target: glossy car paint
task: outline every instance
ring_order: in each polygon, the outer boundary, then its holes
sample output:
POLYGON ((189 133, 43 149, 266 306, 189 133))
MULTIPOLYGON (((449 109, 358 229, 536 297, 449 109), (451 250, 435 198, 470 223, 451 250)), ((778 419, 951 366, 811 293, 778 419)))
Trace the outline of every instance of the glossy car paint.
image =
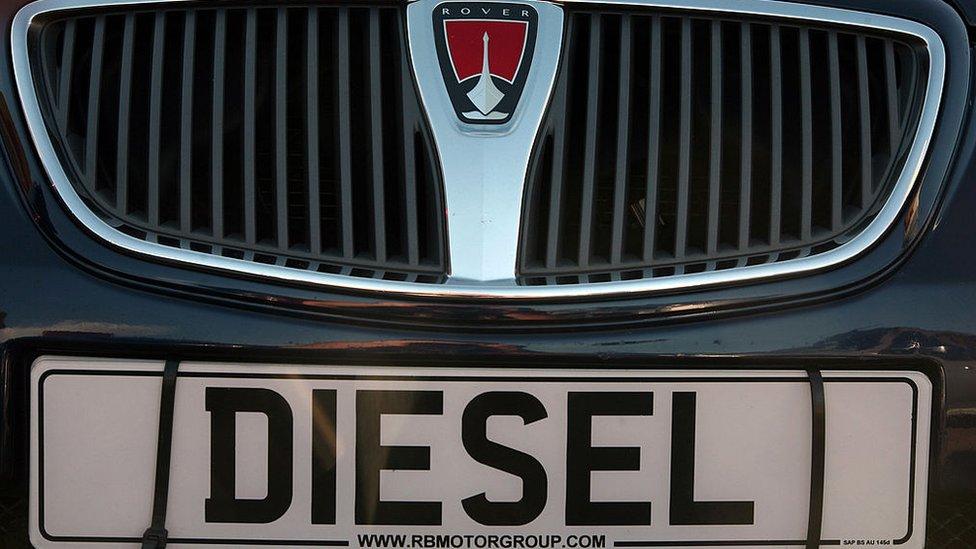
POLYGON ((272 362, 447 365, 459 368, 512 366, 677 367, 802 367, 914 369, 928 373, 935 386, 932 483, 932 501, 955 495, 976 499, 976 217, 976 125, 971 112, 971 33, 953 7, 937 0, 833 0, 822 4, 889 12, 922 20, 936 28, 949 45, 949 83, 943 114, 924 182, 895 227, 869 254, 847 266, 811 276, 732 288, 596 302, 498 302, 493 304, 399 299, 287 286, 157 263, 129 256, 98 243, 68 216, 35 158, 11 76, 8 31, 11 17, 24 2, 17 0, 0 4, 5 39, 0 40, 0 327, 0 492, 25 493, 28 366, 39 354, 60 354, 272 362))

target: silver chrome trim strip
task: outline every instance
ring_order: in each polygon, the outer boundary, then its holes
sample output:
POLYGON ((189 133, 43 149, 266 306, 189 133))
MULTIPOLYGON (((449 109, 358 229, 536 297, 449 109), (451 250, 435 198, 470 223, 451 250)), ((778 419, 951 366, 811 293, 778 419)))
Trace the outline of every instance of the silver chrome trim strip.
MULTIPOLYGON (((946 56, 944 43, 935 31, 923 24, 895 17, 864 13, 843 9, 768 0, 599 0, 600 3, 713 12, 723 12, 825 22, 896 32, 913 36, 923 41, 928 48, 929 74, 918 127, 903 169, 886 204, 865 230, 841 246, 821 254, 776 263, 751 266, 715 272, 706 272, 651 279, 556 286, 516 286, 514 271, 508 280, 472 281, 451 276, 444 284, 423 284, 350 277, 254 263, 146 242, 117 231, 88 209, 71 184, 58 158, 44 122, 32 79, 27 39, 33 20, 41 14, 67 9, 155 3, 160 0, 37 0, 21 9, 14 18, 11 35, 11 47, 16 82, 27 122, 41 161, 56 190, 69 210, 84 226, 109 243, 125 250, 178 262, 254 275, 285 282, 300 282, 328 287, 434 298, 518 298, 541 299, 563 297, 588 298, 639 294, 649 292, 745 282, 791 274, 809 273, 831 267, 859 256, 881 238, 894 223, 917 183, 936 126, 946 74, 946 56)), ((536 59, 546 47, 540 34, 536 59)), ((521 193, 513 202, 521 209, 521 193)), ((533 113, 532 119, 541 121, 541 113, 533 113)), ((485 140, 504 139, 500 134, 485 140)), ((182 2, 190 0, 165 0, 171 2, 182 2)), ((491 183, 487 177, 479 182, 491 183)))

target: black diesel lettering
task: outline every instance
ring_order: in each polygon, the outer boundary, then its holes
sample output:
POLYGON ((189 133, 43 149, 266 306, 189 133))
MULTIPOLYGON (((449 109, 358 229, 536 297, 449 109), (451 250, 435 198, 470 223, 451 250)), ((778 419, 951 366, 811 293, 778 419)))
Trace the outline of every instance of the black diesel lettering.
POLYGON ((653 394, 648 392, 569 392, 568 398, 567 467, 566 494, 566 525, 650 525, 651 502, 591 502, 591 471, 639 471, 640 449, 633 447, 616 447, 594 448, 592 444, 592 417, 597 416, 648 416, 653 414, 653 394))
POLYGON ((285 399, 277 393, 268 389, 248 388, 220 388, 208 387, 206 391, 206 409, 211 413, 211 493, 205 504, 205 522, 238 523, 270 523, 281 517, 289 508, 292 500, 293 424, 292 410, 285 399), (236 473, 236 414, 241 412, 264 413, 268 419, 268 483, 267 496, 262 499, 239 499, 235 497, 236 473))
POLYGON ((381 416, 385 414, 421 414, 438 415, 443 413, 443 393, 439 391, 403 391, 361 390, 356 393, 357 424, 356 429, 356 492, 355 515, 357 525, 441 525, 441 502, 385 501, 380 500, 380 471, 386 469, 409 470, 426 470, 430 468, 430 448, 415 446, 384 446, 380 444, 380 428, 381 416))
POLYGON ((490 502, 484 492, 464 499, 461 504, 470 518, 483 525, 504 526, 525 525, 536 519, 544 509, 547 499, 547 475, 541 463, 530 455, 487 439, 486 429, 488 418, 495 415, 518 415, 526 426, 547 417, 545 407, 535 396, 522 392, 506 392, 499 391, 480 394, 469 402, 462 415, 462 442, 467 453, 478 462, 522 478, 522 499, 512 502, 490 502))
POLYGON ((311 520, 313 524, 335 524, 336 514, 336 390, 312 390, 312 462, 311 479, 312 483, 311 520))
POLYGON ((671 465, 670 510, 670 524, 675 525, 754 525, 754 501, 694 501, 696 409, 696 392, 677 392, 673 394, 671 465))

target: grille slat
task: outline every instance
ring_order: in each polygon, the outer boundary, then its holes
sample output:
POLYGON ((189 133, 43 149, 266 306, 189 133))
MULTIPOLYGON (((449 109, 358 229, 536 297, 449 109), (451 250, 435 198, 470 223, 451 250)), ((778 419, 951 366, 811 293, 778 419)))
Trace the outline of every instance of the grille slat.
POLYGON ((243 160, 244 164, 243 181, 244 233, 245 242, 252 245, 256 243, 257 236, 256 207, 256 185, 255 181, 256 173, 256 101, 255 97, 257 86, 257 8, 249 8, 246 12, 244 66, 243 143, 244 149, 243 160))
POLYGON ((307 54, 306 73, 307 77, 306 106, 308 211, 309 221, 309 245, 310 253, 316 255, 321 254, 322 249, 321 234, 321 204, 319 180, 320 176, 319 137, 319 76, 318 72, 319 62, 319 9, 314 7, 309 9, 306 31, 306 48, 307 54))
POLYGON ((687 250, 687 246, 690 182, 691 177, 692 121, 692 51, 693 43, 691 23, 691 19, 684 19, 681 24, 680 45, 680 59, 681 73, 680 82, 679 161, 677 179, 677 194, 674 208, 675 224, 674 248, 671 252, 675 259, 681 259, 685 257, 687 250))
MULTIPOLYGON (((127 14, 125 18, 123 36, 123 46, 120 73, 120 85, 118 115, 115 188, 116 197, 115 210, 123 214, 127 213, 128 197, 129 163, 129 138, 134 52, 135 18, 134 14, 127 14)), ((67 25, 70 30, 74 25, 74 21, 69 21, 67 25)), ((70 67, 69 63, 62 67, 70 67)))
POLYGON ((57 125, 60 131, 66 132, 69 109, 69 101, 71 89, 72 70, 74 66, 74 54, 75 44, 76 22, 72 20, 65 25, 62 41, 62 55, 60 61, 56 115, 57 125))
POLYGON ((582 35, 583 47, 566 43, 552 103, 535 149, 537 161, 527 183, 519 275, 521 284, 569 284, 662 277, 770 263, 820 254, 842 245, 878 212, 898 173, 899 147, 920 105, 918 47, 879 31, 749 18, 709 17, 672 10, 567 6, 567 36, 582 35), (898 120, 897 131, 879 132, 886 123, 883 116, 898 120), (887 113, 876 106, 888 103, 887 113))
POLYGON ((212 149, 210 158, 211 168, 211 235, 218 240, 224 238, 223 210, 223 192, 224 127, 225 103, 224 96, 226 49, 226 9, 217 9, 214 31, 212 103, 211 115, 212 123, 211 131, 212 149))
POLYGON ((840 229, 842 223, 843 191, 843 152, 845 145, 843 138, 843 129, 841 121, 841 90, 838 36, 836 31, 830 31, 829 36, 830 103, 831 139, 831 228, 836 231, 840 229))
MULTIPOLYGON (((566 134, 568 130, 569 117, 563 117, 554 132, 552 139, 554 143, 551 167, 550 193, 548 206, 549 216, 547 228, 545 265, 550 270, 556 268, 559 257, 559 244, 562 225, 562 189, 564 178, 566 157, 566 134)), ((568 100, 568 79, 561 79, 557 86, 553 100, 554 108, 565 108, 568 100)), ((575 44, 572 28, 566 34, 564 47, 571 50, 575 44)), ((534 210, 529 210, 530 217, 538 213, 534 210)))
MULTIPOLYGON (((337 39, 338 49, 338 74, 337 78, 339 93, 338 111, 340 139, 352 142, 352 136, 349 112, 351 108, 351 101, 349 84, 350 80, 350 64, 349 51, 350 45, 348 9, 342 8, 339 13, 337 39)), ((352 167, 351 152, 350 148, 342 147, 340 151, 341 216, 342 256, 347 259, 354 257, 354 229, 352 199, 352 167)))
POLYGON ((812 233, 813 160, 813 131, 812 80, 810 61, 810 49, 809 30, 801 27, 799 36, 800 42, 800 79, 801 101, 802 165, 802 176, 801 186, 802 198, 801 209, 800 238, 805 241, 810 240, 812 233))
POLYGON ((288 211, 289 205, 288 192, 287 97, 288 84, 287 61, 287 29, 288 21, 286 8, 280 6, 276 11, 275 56, 275 124, 275 193, 276 241, 280 250, 285 251, 289 250, 288 211))
POLYGON ((420 258, 420 244, 418 236, 418 212, 417 205, 419 200, 417 186, 416 137, 419 129, 416 124, 419 114, 418 105, 402 100, 411 93, 413 83, 408 70, 409 62, 405 48, 400 53, 400 68, 399 73, 401 90, 401 101, 399 106, 401 114, 400 121, 403 133, 402 141, 403 145, 404 179, 404 203, 406 226, 407 250, 407 261, 412 266, 418 265, 420 258))
POLYGON ((85 169, 86 179, 91 191, 97 186, 97 140, 99 117, 99 104, 100 88, 102 77, 102 62, 104 51, 104 35, 105 17, 97 17, 95 21, 91 52, 86 128, 85 169))
MULTIPOLYGON (((195 65, 195 57, 196 13, 191 11, 187 15, 184 26, 182 61, 180 112, 180 178, 179 182, 180 194, 180 229, 183 235, 189 235, 192 230, 192 180, 193 148, 192 144, 193 132, 193 77, 195 65)), ((126 31, 129 30, 128 19, 133 16, 127 15, 127 22, 126 31)))
POLYGON ((872 162, 872 132, 871 109, 866 40, 864 36, 857 36, 857 43, 858 102, 860 115, 859 120, 861 181, 861 208, 866 209, 870 207, 870 197, 873 193, 873 184, 874 180, 872 162))
POLYGON ((710 76, 711 96, 710 158, 709 171, 709 197, 706 251, 709 255, 717 252, 719 240, 719 214, 721 185, 722 141, 723 107, 722 95, 723 77, 722 48, 722 26, 720 21, 712 21, 711 26, 711 72, 710 76))
POLYGON ((385 207, 386 203, 384 179, 383 129, 384 120, 383 115, 382 87, 384 83, 381 78, 381 51, 380 15, 378 8, 371 8, 369 12, 368 32, 369 54, 369 89, 370 135, 372 142, 371 156, 372 164, 372 189, 371 204, 373 215, 374 253, 377 261, 383 262, 387 261, 386 214, 385 207))
MULTIPOLYGON (((771 112, 770 131, 771 135, 770 168, 770 246, 780 246, 780 238, 782 221, 783 149, 783 79, 781 31, 779 25, 772 25, 770 36, 770 74, 771 96, 771 112)), ((715 249, 708 253, 715 253, 715 249)))
POLYGON ((754 98, 753 94, 752 35, 752 27, 748 22, 741 26, 740 46, 741 68, 740 82, 741 86, 741 129, 740 186, 738 228, 738 250, 747 250, 750 244, 750 231, 751 209, 753 177, 753 110, 754 98))
MULTIPOLYGON (((165 41, 165 15, 161 12, 156 12, 154 20, 152 58, 151 65, 149 133, 148 190, 148 221, 150 225, 158 225, 160 221, 160 162, 162 111, 162 86, 163 60, 165 41)), ((86 141, 91 145, 97 144, 97 139, 90 138, 86 141)), ((92 98, 98 98, 96 93, 92 98)))
MULTIPOLYGON (((621 33, 620 69, 618 109, 617 118, 617 142, 626 143, 629 139, 630 122, 629 124, 630 107, 631 50, 632 42, 630 17, 622 20, 621 33)), ((629 147, 617 147, 616 172, 614 180, 613 211, 613 223, 610 253, 610 262, 617 263, 621 261, 624 244, 623 238, 625 221, 624 216, 627 186, 626 167, 628 163, 629 147)))
POLYGON ((898 89, 896 76, 894 44, 888 39, 885 43, 885 78, 888 120, 889 154, 893 155, 897 151, 901 135, 900 126, 900 117, 898 101, 898 89))
POLYGON ((601 68, 601 55, 602 51, 600 38, 601 26, 600 15, 594 15, 590 22, 588 74, 588 88, 586 110, 586 124, 584 162, 579 217, 580 221, 577 263, 584 268, 588 267, 590 262, 591 230, 594 214, 594 197, 597 174, 597 140, 601 68))
POLYGON ((51 115, 48 127, 78 191, 118 230, 149 242, 253 262, 354 276, 435 283, 442 281, 446 270, 439 172, 430 134, 419 104, 407 55, 403 6, 377 5, 336 6, 224 4, 218 7, 134 7, 93 9, 83 13, 52 14, 37 25, 45 72, 36 75, 44 104, 51 115))
MULTIPOLYGON (((660 16, 653 16, 652 21, 649 76, 650 97, 649 116, 649 137, 645 148, 648 152, 646 179, 658 178, 660 174, 660 150, 657 144, 660 138, 661 126, 662 58, 663 54, 662 45, 662 22, 660 16)), ((643 221, 643 233, 644 239, 642 257, 644 262, 653 262, 657 234, 658 204, 657 198, 658 190, 655 185, 645 185, 645 199, 643 221)))

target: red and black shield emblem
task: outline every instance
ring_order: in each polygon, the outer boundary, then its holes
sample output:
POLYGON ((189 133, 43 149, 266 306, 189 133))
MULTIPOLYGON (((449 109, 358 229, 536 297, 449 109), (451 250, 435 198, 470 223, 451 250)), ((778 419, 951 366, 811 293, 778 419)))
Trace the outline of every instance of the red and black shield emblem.
POLYGON ((538 17, 536 10, 526 4, 445 2, 436 6, 433 15, 434 33, 438 56, 445 83, 456 113, 462 121, 474 124, 502 124, 510 120, 522 93, 535 47, 538 17))

